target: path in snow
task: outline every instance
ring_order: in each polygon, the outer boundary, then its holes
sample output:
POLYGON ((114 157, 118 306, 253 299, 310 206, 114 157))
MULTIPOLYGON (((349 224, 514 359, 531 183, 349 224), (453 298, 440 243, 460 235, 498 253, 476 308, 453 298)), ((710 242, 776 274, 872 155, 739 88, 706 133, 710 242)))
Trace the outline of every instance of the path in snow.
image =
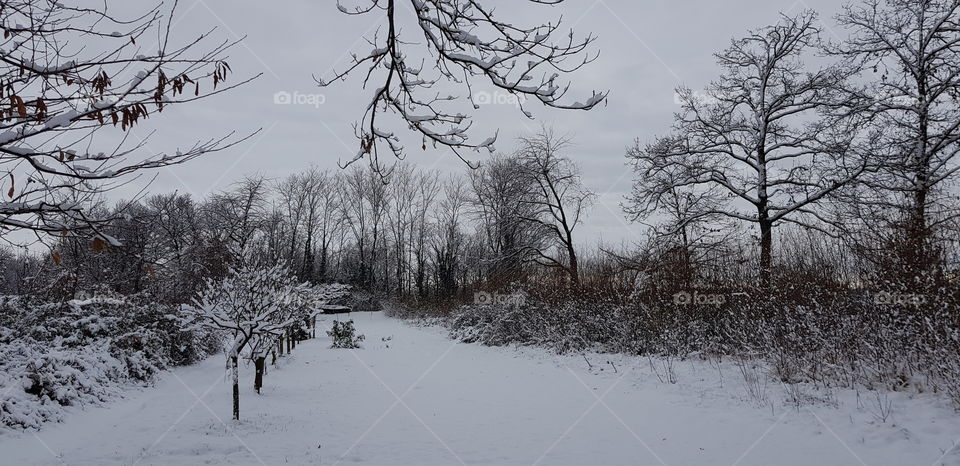
MULTIPOLYGON (((590 355, 592 370, 581 355, 558 357, 537 349, 490 348, 451 342, 439 328, 418 328, 378 314, 354 314, 358 330, 366 335, 365 348, 355 351, 329 349, 327 336, 303 343, 292 356, 268 372, 263 395, 253 394, 251 367, 242 372, 241 422, 230 422, 229 384, 225 381, 221 356, 166 375, 157 385, 108 406, 72 412, 64 423, 47 426, 41 433, 0 433, 0 464, 101 465, 120 464, 360 464, 381 465, 532 464, 816 465, 960 465, 960 419, 944 400, 892 394, 894 413, 887 423, 880 423, 871 411, 867 393, 860 409, 852 392, 838 392, 833 400, 799 408, 783 402, 784 389, 771 383, 768 392, 774 406, 761 407, 747 397, 742 377, 733 365, 722 369, 700 362, 677 362, 678 384, 660 383, 646 359, 621 356, 590 355)), ((328 328, 333 318, 327 317, 321 328, 328 328)))

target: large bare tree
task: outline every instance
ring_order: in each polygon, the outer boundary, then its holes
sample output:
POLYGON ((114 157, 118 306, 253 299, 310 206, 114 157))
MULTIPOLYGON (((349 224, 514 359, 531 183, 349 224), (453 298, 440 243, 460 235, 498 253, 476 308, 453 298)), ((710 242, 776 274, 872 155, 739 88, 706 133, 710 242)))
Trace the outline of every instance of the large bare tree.
MULTIPOLYGON (((253 247, 269 219, 269 212, 267 207, 268 183, 263 176, 251 176, 238 181, 227 191, 214 194, 204 208, 204 214, 214 240, 225 250, 227 257, 226 262, 232 267, 238 268, 247 265, 253 258, 253 247)), ((273 253, 279 254, 279 249, 273 253)))
POLYGON ((574 230, 581 222, 585 209, 589 207, 595 195, 582 184, 579 167, 562 153, 570 144, 569 138, 557 135, 553 130, 545 128, 535 136, 522 138, 517 154, 523 174, 534 188, 533 195, 521 199, 533 207, 531 215, 525 215, 521 219, 542 226, 549 233, 552 240, 548 245, 557 246, 565 257, 550 253, 549 249, 541 247, 534 249, 536 261, 548 267, 558 268, 564 271, 576 287, 580 282, 579 264, 573 237, 574 230))
POLYGON ((478 169, 469 172, 470 185, 472 189, 470 205, 472 215, 476 222, 484 244, 485 279, 495 284, 504 284, 523 278, 523 264, 536 260, 536 251, 543 250, 549 242, 549 233, 542 223, 525 220, 536 218, 541 215, 542 209, 533 202, 538 196, 536 184, 532 178, 524 175, 524 168, 517 155, 496 155, 478 169))
POLYGON ((871 79, 866 91, 872 105, 868 113, 874 123, 872 143, 868 146, 876 169, 851 193, 856 215, 849 216, 858 223, 864 223, 873 248, 887 252, 895 250, 897 265, 915 273, 925 272, 939 260, 935 238, 945 225, 956 221, 960 213, 960 201, 950 187, 960 170, 960 18, 960 0, 868 0, 846 7, 837 20, 852 33, 835 51, 851 59, 871 79), (876 233, 895 231, 893 241, 878 239, 876 233))
POLYGON ((715 196, 710 202, 697 202, 701 208, 680 223, 688 223, 704 216, 720 215, 752 224, 759 228, 759 275, 762 283, 767 284, 770 277, 774 226, 784 222, 813 226, 818 215, 811 206, 859 175, 865 169, 861 158, 852 156, 850 148, 856 126, 855 119, 834 117, 834 111, 847 107, 849 98, 840 88, 850 72, 843 66, 827 66, 809 71, 804 63, 809 54, 822 46, 815 13, 805 12, 795 17, 784 16, 778 24, 751 33, 715 56, 724 71, 719 79, 709 85, 705 96, 687 89, 679 89, 683 110, 677 115, 672 134, 644 146, 636 144, 626 153, 636 172, 635 189, 628 200, 636 216, 652 214, 671 203, 679 190, 715 196))
POLYGON ((436 209, 437 227, 433 240, 432 249, 434 253, 434 268, 436 280, 436 288, 441 297, 448 297, 457 291, 459 274, 464 274, 466 235, 462 230, 469 194, 463 178, 456 176, 452 176, 443 182, 443 195, 439 201, 436 209))

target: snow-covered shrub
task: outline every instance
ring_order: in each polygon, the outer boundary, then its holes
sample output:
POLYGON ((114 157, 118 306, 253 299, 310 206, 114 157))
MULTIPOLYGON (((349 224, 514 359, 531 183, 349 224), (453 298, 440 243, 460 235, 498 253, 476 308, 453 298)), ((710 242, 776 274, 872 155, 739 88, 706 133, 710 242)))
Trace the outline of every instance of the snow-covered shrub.
POLYGON ((365 339, 364 335, 356 333, 353 320, 342 322, 334 320, 332 329, 326 333, 332 338, 332 348, 356 349, 361 347, 361 342, 365 339))
POLYGON ((383 308, 379 298, 375 295, 369 292, 363 291, 357 291, 350 294, 346 304, 351 308, 353 312, 374 312, 381 311, 383 308))
POLYGON ((527 345, 547 346, 561 353, 583 350, 589 348, 602 351, 622 351, 627 349, 622 345, 630 329, 627 320, 623 318, 623 308, 615 306, 607 308, 588 302, 573 300, 555 305, 548 305, 537 299, 528 299, 521 303, 466 305, 453 311, 448 320, 451 337, 464 342, 477 342, 488 346, 527 345))
POLYGON ((65 406, 87 403, 95 403, 105 401, 119 394, 114 382, 124 379, 124 364, 115 358, 103 347, 88 346, 81 349, 54 350, 40 355, 35 359, 28 361, 23 373, 25 379, 24 390, 28 393, 38 397, 43 401, 50 400, 65 406))
POLYGON ((38 428, 43 422, 59 420, 63 406, 96 404, 120 395, 123 385, 151 383, 160 371, 171 366, 192 363, 218 351, 221 346, 219 337, 206 330, 185 328, 183 313, 175 306, 157 304, 148 296, 98 297, 62 302, 45 302, 30 298, 0 298, 0 426, 38 428))
POLYGON ((922 306, 910 303, 878 304, 874 294, 863 290, 833 289, 820 286, 795 284, 773 290, 749 290, 733 293, 728 290, 699 290, 700 294, 724 294, 722 302, 708 304, 676 303, 668 292, 653 296, 620 298, 582 291, 566 295, 555 290, 542 290, 518 305, 495 304, 465 305, 452 311, 445 322, 453 339, 490 345, 537 345, 561 352, 591 350, 649 355, 753 358, 767 363, 772 374, 785 383, 806 382, 829 386, 862 386, 870 389, 932 391, 947 393, 960 407, 960 289, 933 289, 924 295, 922 306))

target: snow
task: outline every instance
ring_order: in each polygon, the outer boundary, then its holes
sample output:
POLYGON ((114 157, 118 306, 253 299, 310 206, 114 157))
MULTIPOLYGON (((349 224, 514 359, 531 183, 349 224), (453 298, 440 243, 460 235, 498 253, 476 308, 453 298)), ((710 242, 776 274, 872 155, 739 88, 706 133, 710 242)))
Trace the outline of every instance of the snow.
MULTIPOLYGON (((677 384, 660 382, 647 358, 591 354, 558 356, 536 348, 495 348, 452 342, 441 327, 419 327, 375 313, 353 314, 358 332, 366 335, 364 349, 334 350, 325 334, 335 316, 321 316, 317 339, 305 342, 268 371, 262 396, 252 392, 252 367, 241 368, 241 422, 230 421, 230 388, 220 356, 166 374, 155 387, 129 393, 126 399, 105 407, 71 407, 63 423, 49 425, 39 432, 6 432, 0 435, 4 464, 369 464, 373 465, 530 464, 805 465, 809 464, 960 465, 960 418, 946 401, 933 395, 890 394, 894 412, 885 424, 870 412, 870 392, 861 392, 861 408, 853 391, 821 392, 805 386, 805 396, 822 398, 798 406, 785 401, 788 391, 771 380, 768 394, 773 403, 762 406, 748 398, 742 377, 735 365, 675 360, 677 384)), ((652 360, 662 375, 665 360, 652 360)))

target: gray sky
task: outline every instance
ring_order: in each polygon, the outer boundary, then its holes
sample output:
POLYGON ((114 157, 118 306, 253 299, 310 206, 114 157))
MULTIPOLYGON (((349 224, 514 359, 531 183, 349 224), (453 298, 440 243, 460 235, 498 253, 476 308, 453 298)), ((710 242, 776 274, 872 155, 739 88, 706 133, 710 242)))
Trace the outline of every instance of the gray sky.
MULTIPOLYGON (((263 127, 262 133, 240 146, 159 172, 150 190, 156 192, 177 190, 199 196, 225 188, 244 175, 258 173, 277 178, 314 166, 336 169, 338 160, 347 160, 358 150, 351 124, 360 117, 372 90, 361 90, 358 78, 323 89, 318 88, 311 75, 330 77, 331 70, 345 67, 351 51, 363 54, 366 50, 362 37, 373 32, 384 19, 376 14, 351 18, 338 12, 334 0, 288 0, 281 2, 241 2, 222 0, 181 0, 174 31, 182 38, 216 26, 215 36, 224 39, 246 36, 245 41, 231 52, 228 61, 236 74, 231 79, 264 73, 260 78, 231 93, 170 109, 135 130, 141 137, 156 129, 148 146, 166 150, 234 130, 245 134, 263 127), (276 104, 277 92, 301 95, 301 104, 276 104)), ((835 0, 568 0, 557 7, 520 8, 519 0, 493 1, 501 18, 519 12, 511 22, 528 26, 563 14, 565 26, 573 27, 578 34, 595 33, 599 59, 574 76, 573 97, 587 97, 593 89, 610 89, 609 104, 589 112, 550 110, 531 105, 536 121, 527 119, 509 103, 486 105, 475 114, 474 142, 482 141, 500 128, 498 150, 509 151, 515 138, 544 124, 573 137, 575 145, 568 153, 583 169, 585 185, 600 195, 580 233, 582 243, 602 238, 606 243, 630 242, 644 227, 627 224, 619 205, 631 185, 631 173, 625 164, 624 149, 636 138, 647 140, 668 130, 675 110, 674 89, 681 84, 698 90, 718 74, 711 54, 724 48, 730 39, 749 30, 776 22, 779 12, 796 13, 807 7, 819 11, 827 38, 835 39, 833 18, 841 3, 835 0)), ((431 148, 424 152, 409 144, 408 160, 421 167, 462 171, 466 166, 450 152, 431 148)), ((484 153, 473 158, 482 162, 484 153)))

